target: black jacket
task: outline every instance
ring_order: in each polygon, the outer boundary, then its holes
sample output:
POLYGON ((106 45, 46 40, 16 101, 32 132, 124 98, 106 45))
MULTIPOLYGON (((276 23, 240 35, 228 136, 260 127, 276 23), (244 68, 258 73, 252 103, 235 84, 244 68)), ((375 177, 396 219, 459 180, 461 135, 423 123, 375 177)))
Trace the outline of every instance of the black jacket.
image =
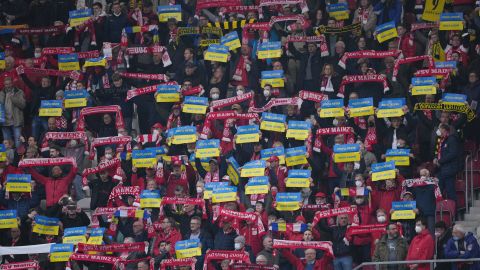
POLYGON ((461 166, 462 159, 457 157, 460 157, 462 153, 461 147, 457 136, 453 135, 450 135, 441 143, 440 158, 438 161, 440 165, 440 172, 443 174, 456 174, 460 170, 461 166))

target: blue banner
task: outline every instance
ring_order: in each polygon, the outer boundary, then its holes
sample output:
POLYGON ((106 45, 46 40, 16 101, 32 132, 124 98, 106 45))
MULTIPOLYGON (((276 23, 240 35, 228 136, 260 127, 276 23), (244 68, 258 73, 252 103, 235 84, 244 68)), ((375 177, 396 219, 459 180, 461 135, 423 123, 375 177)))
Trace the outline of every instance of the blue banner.
POLYGON ((80 236, 85 235, 87 231, 87 227, 85 226, 81 226, 83 227, 78 227, 66 228, 63 235, 64 237, 75 236, 80 236))
POLYGON ((288 173, 288 178, 310 178, 311 176, 311 170, 307 170, 296 169, 292 170, 289 170, 288 173))
POLYGON ((299 192, 278 192, 276 196, 276 201, 279 202, 299 202, 302 200, 301 197, 301 193, 299 192))
POLYGON ((383 98, 379 103, 379 109, 395 109, 402 108, 406 103, 406 102, 405 98, 383 98))
POLYGON ((437 81, 435 77, 413 77, 411 81, 412 85, 415 86, 427 86, 434 85, 438 82, 437 81))
POLYGON ((241 168, 244 169, 248 169, 265 168, 266 166, 266 162, 263 160, 255 160, 247 163, 241 168))
POLYGON ((220 140, 218 139, 212 139, 208 140, 200 140, 196 142, 196 148, 199 149, 215 148, 219 148, 220 146, 220 140))
POLYGON ((391 170, 395 170, 395 162, 393 161, 389 161, 391 162, 376 163, 372 164, 371 167, 372 173, 381 172, 391 170))
POLYGON ((373 98, 360 98, 358 99, 350 99, 349 102, 349 107, 352 108, 359 108, 364 107, 373 106, 373 98))
POLYGON ((184 100, 184 104, 200 105, 204 106, 208 106, 208 98, 204 97, 190 96, 186 96, 184 100))
POLYGON ((41 100, 41 108, 62 108, 63 106, 63 101, 61 100, 41 100))
POLYGON ((157 86, 157 93, 179 93, 180 91, 180 85, 170 85, 162 84, 157 86))
POLYGON ((238 126, 236 134, 239 135, 250 134, 259 133, 259 126, 257 125, 248 125, 244 126, 238 126))
POLYGON ((410 152, 410 149, 388 149, 386 152, 386 156, 409 156, 410 152))
POLYGON ((87 90, 83 89, 81 90, 77 90, 65 91, 64 94, 64 98, 67 99, 73 99, 86 98, 88 97, 88 93, 87 90))
POLYGON ((6 182, 19 182, 30 183, 31 181, 31 175, 29 174, 9 174, 8 173, 6 182))
POLYGON ((442 102, 451 103, 458 103, 463 104, 466 102, 467 98, 467 96, 463 94, 448 93, 444 93, 442 97, 442 102))
POLYGON ((307 151, 306 146, 298 146, 300 147, 288 148, 287 148, 285 152, 286 156, 286 158, 297 156, 301 156, 306 154, 307 151))
POLYGON ((273 70, 269 71, 262 71, 261 74, 261 78, 262 80, 267 79, 283 79, 284 77, 284 71, 282 70, 273 70))
POLYGON ((278 156, 276 157, 284 156, 285 154, 285 149, 282 145, 281 147, 277 147, 273 148, 264 149, 260 151, 261 159, 267 159, 272 156, 278 156))
POLYGON ((360 151, 360 147, 359 144, 342 144, 338 145, 334 145, 334 153, 343 153, 358 152, 360 151))
POLYGON ((143 199, 156 199, 160 198, 160 191, 158 190, 143 190, 140 195, 140 198, 143 199))
POLYGON ((321 106, 319 106, 323 109, 334 108, 339 108, 343 107, 344 103, 343 99, 330 99, 328 100, 322 100, 321 102, 321 106))
POLYGON ((156 158, 156 154, 153 150, 149 149, 145 149, 147 150, 133 150, 132 153, 132 159, 143 159, 152 158, 156 158))
POLYGON ((252 186, 267 185, 269 184, 269 180, 268 176, 257 176, 259 177, 254 177, 250 178, 247 185, 252 186))
POLYGON ((262 121, 267 121, 271 122, 284 123, 286 122, 286 115, 282 114, 277 114, 273 113, 263 112, 261 118, 262 121))
POLYGON ((392 209, 397 211, 398 210, 412 210, 416 208, 416 201, 393 201, 392 204, 392 209))
POLYGON ((435 64, 435 68, 450 68, 454 69, 457 68, 457 62, 455 61, 436 61, 435 64))

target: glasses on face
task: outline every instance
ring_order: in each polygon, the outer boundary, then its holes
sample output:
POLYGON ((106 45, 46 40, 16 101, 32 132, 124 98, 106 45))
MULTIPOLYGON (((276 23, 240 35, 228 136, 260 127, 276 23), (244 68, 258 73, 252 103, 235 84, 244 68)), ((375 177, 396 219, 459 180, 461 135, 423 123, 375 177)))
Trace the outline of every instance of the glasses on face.
POLYGON ((200 223, 190 223, 190 225, 200 225, 200 223))

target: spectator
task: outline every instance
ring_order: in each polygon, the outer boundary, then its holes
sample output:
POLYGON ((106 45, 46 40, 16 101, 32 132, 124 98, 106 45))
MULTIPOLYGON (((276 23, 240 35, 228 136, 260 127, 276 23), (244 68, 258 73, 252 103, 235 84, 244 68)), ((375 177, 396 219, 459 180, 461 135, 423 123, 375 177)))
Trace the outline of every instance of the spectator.
MULTIPOLYGON (((446 259, 463 259, 478 258, 480 255, 480 248, 477 240, 474 235, 470 232, 466 232, 464 228, 461 225, 457 224, 453 227, 452 238, 448 241, 444 251, 446 259)), ((469 263, 465 263, 452 263, 452 269, 461 269, 465 267, 470 269, 474 269, 480 267, 478 262, 469 263)))
MULTIPOLYGON (((408 246, 406 239, 401 236, 398 230, 397 224, 393 223, 389 223, 386 229, 387 233, 382 236, 376 245, 374 254, 373 255, 373 261, 376 262, 401 261, 405 260, 406 256, 407 256, 408 246)), ((407 268, 406 265, 388 265, 386 266, 382 266, 382 269, 392 269, 398 270, 407 268)))
MULTIPOLYGON (((407 261, 416 260, 429 260, 433 258, 434 250, 434 241, 427 227, 427 222, 423 219, 416 219, 416 225, 415 230, 417 234, 413 239, 409 247, 408 252, 406 259, 407 261)), ((430 268, 428 264, 412 264, 408 267, 412 268, 428 270, 430 268)))
POLYGON ((20 146, 20 138, 22 130, 24 123, 24 119, 23 110, 26 106, 24 94, 22 90, 15 87, 11 78, 8 77, 4 79, 4 86, 3 91, 0 92, 0 104, 4 107, 5 113, 5 121, 2 125, 2 131, 4 139, 14 139, 16 147, 20 146))

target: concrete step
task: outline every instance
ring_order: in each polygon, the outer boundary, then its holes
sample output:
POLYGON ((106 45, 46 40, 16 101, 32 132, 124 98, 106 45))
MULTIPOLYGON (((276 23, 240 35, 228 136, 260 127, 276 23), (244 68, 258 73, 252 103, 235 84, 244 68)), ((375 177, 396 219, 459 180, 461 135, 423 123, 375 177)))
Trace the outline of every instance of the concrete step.
POLYGON ((479 214, 473 213, 469 213, 471 214, 465 214, 464 216, 464 220, 467 221, 476 221, 480 226, 480 221, 479 214))
MULTIPOLYGON (((470 214, 475 214, 480 215, 480 211, 480 206, 474 206, 476 207, 471 207, 469 210, 470 214)), ((479 215, 479 220, 480 218, 480 217, 479 215)))
POLYGON ((466 221, 457 221, 456 224, 460 224, 464 226, 465 227, 477 228, 480 225, 478 221, 468 220, 464 220, 466 221))

